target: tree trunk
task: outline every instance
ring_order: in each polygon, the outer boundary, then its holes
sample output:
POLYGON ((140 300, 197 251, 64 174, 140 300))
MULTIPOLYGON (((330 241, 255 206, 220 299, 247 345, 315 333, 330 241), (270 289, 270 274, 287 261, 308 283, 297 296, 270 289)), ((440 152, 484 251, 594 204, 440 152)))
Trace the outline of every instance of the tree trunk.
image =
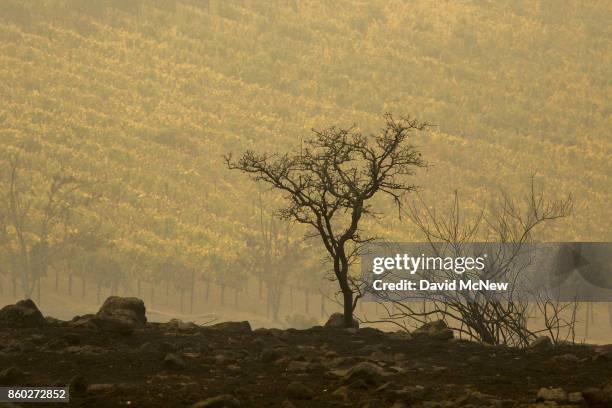
POLYGON ((234 304, 235 310, 238 310, 239 308, 239 294, 240 290, 237 288, 235 291, 235 300, 234 304))
POLYGON ((290 302, 289 307, 289 311, 292 312, 293 310, 293 286, 290 286, 289 289, 290 290, 289 297, 290 302))
POLYGON ((348 328, 353 327, 353 310, 352 306, 353 300, 353 294, 350 290, 346 291, 343 290, 344 312, 344 326, 348 328))
POLYGON ((320 316, 322 317, 326 315, 325 308, 325 297, 322 293, 320 296, 320 316))
POLYGON ((141 281, 139 278, 137 281, 137 297, 140 298, 141 296, 141 281))
POLYGON ((308 315, 309 313, 309 293, 307 289, 304 289, 304 294, 305 310, 305 314, 308 315))
POLYGON ((192 281, 190 289, 190 313, 193 314, 194 301, 195 281, 195 271, 192 271, 191 281, 192 281))
POLYGON ((180 312, 183 313, 184 295, 184 290, 182 289, 180 289, 180 312))
POLYGON ((224 304, 225 285, 221 285, 220 299, 220 303, 222 307, 224 304))
POLYGON ((155 301, 155 285, 153 281, 151 281, 150 292, 150 302, 152 306, 154 305, 155 301))
POLYGON ((71 296, 72 292, 72 274, 69 274, 68 279, 68 295, 71 296))
POLYGON ((210 288, 210 281, 208 280, 207 279, 206 283, 205 300, 207 304, 209 302, 210 288))
POLYGON ((82 279, 82 291, 81 296, 82 300, 85 300, 86 298, 86 279, 82 279))
POLYGON ((37 279, 37 295, 38 305, 40 308, 41 302, 41 279, 39 276, 37 279))

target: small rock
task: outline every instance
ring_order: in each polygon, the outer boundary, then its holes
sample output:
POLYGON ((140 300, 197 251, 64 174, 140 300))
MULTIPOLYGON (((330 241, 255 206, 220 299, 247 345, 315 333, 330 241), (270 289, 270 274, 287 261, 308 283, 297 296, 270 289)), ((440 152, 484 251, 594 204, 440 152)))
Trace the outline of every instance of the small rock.
MULTIPOLYGON (((328 319, 324 326, 326 328, 345 328, 344 321, 344 315, 341 313, 333 313, 328 319)), ((359 328, 359 324, 357 320, 353 318, 352 327, 355 328, 359 328)))
POLYGON ((115 385, 114 384, 106 383, 100 383, 98 384, 92 384, 87 387, 87 392, 92 393, 107 393, 112 391, 116 389, 115 385))
POLYGON ((349 402, 349 388, 346 386, 342 386, 338 388, 333 392, 331 393, 332 397, 339 399, 345 402, 349 402))
POLYGON ((568 402, 575 404, 578 404, 583 402, 584 400, 582 393, 583 392, 573 392, 568 394, 568 402))
POLYGON ((296 408, 295 406, 290 400, 286 399, 281 404, 281 408, 296 408))
POLYGON ((126 318, 118 316, 96 315, 88 317, 88 322, 96 328, 105 331, 113 332, 121 334, 128 334, 132 333, 137 326, 134 324, 133 320, 126 318))
POLYGON ((454 337, 453 332, 447 325, 445 321, 441 320, 437 320, 435 321, 426 323, 414 331, 413 335, 417 336, 421 336, 425 335, 432 339, 441 340, 449 340, 454 337))
POLYGON ((219 330, 233 333, 251 333, 252 331, 249 321, 242 321, 240 322, 222 322, 208 327, 211 329, 219 330))
POLYGON ((6 386, 19 385, 25 381, 26 377, 25 373, 19 369, 15 367, 10 367, 0 372, 0 386, 6 386))
POLYGON ((225 394, 210 398, 192 405, 192 408, 229 408, 240 407, 240 401, 233 396, 229 394, 225 394))
POLYGON ((577 363, 581 360, 578 357, 573 354, 565 354, 552 357, 551 360, 554 363, 577 363))
POLYGON ((536 401, 551 401, 560 402, 567 401, 568 397, 567 393, 561 388, 540 388, 537 394, 536 401))
POLYGON ((88 387, 88 384, 84 377, 80 375, 74 375, 69 382, 69 386, 70 394, 81 394, 86 392, 88 387))
POLYGON ((350 382, 349 387, 349 388, 357 390, 365 390, 369 389, 368 383, 362 379, 357 379, 354 381, 350 382))
POLYGON ((549 349, 553 347, 553 344, 550 338, 546 336, 541 336, 533 340, 530 344, 530 348, 537 350, 542 350, 549 349))
POLYGON ((265 363, 269 363, 274 362, 281 358, 283 356, 283 352, 281 349, 277 348, 270 348, 263 350, 260 356, 260 360, 265 363))
POLYGON ((169 329, 173 329, 179 331, 191 331, 196 330, 201 327, 199 326, 193 322, 185 322, 179 319, 171 319, 170 321, 165 324, 169 329))
POLYGON ((287 387, 287 394, 289 398, 300 400, 309 400, 313 398, 315 394, 313 390, 308 387, 300 382, 295 381, 290 383, 287 387))
POLYGON ((163 361, 164 367, 168 368, 169 369, 183 369, 186 367, 186 363, 182 357, 174 353, 170 353, 165 356, 165 357, 163 361))
POLYGON ((139 351, 143 353, 150 353, 157 352, 160 350, 155 345, 150 342, 145 342, 139 347, 139 351))
POLYGON ((307 371, 311 369, 311 365, 309 362, 295 361, 291 361, 287 367, 287 371, 290 372, 303 372, 307 371))
POLYGON ((361 362, 351 368, 342 375, 344 383, 349 383, 359 379, 363 380, 366 384, 371 385, 377 385, 383 382, 383 377, 389 375, 383 368, 375 364, 368 362, 361 362))
POLYGON ((401 340, 411 340, 413 337, 408 331, 400 330, 394 332, 386 333, 386 336, 392 339, 401 340))

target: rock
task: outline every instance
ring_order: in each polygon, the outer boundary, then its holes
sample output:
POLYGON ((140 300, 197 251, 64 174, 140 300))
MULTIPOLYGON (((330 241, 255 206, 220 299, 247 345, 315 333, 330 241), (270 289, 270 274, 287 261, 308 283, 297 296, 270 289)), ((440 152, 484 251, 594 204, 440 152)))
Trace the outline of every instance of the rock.
POLYGON ((251 333, 252 331, 249 321, 242 321, 240 322, 224 322, 209 326, 209 328, 228 332, 233 333, 251 333))
MULTIPOLYGON (((328 319, 324 326, 326 328, 345 328, 344 323, 344 315, 341 313, 333 313, 328 319)), ((352 327, 355 328, 359 328, 359 324, 357 320, 353 319, 352 327)))
POLYGON ((290 383, 287 387, 287 396, 292 399, 303 400, 309 400, 313 398, 315 394, 313 390, 308 387, 300 382, 295 381, 290 383))
POLYGON ((229 394, 225 394, 217 396, 204 400, 192 405, 192 408, 229 408, 240 407, 240 401, 233 396, 229 394))
POLYGON ((449 340, 454 337, 453 332, 447 325, 443 320, 435 320, 437 321, 429 322, 424 324, 413 332, 413 335, 418 336, 427 336, 433 339, 440 340, 449 340))
POLYGON ((63 321, 50 316, 46 316, 44 320, 48 323, 46 324, 57 326, 61 326, 65 325, 66 322, 63 321))
POLYGON ((26 327, 39 327, 47 324, 46 320, 35 304, 31 299, 26 299, 20 301, 13 305, 8 305, 0 309, 0 326, 23 328, 26 327))
POLYGON ((114 332, 120 334, 128 334, 132 333, 137 326, 131 319, 121 317, 117 317, 102 315, 94 315, 88 318, 90 324, 94 326, 98 329, 105 331, 114 332))
POLYGON ((15 367, 10 367, 0 372, 0 386, 24 385, 22 383, 26 380, 26 376, 24 372, 19 369, 15 367))
POLYGON ((408 332, 403 330, 396 330, 398 331, 387 333, 386 332, 386 336, 391 339, 404 340, 410 340, 414 337, 408 332))
POLYGON ((490 406, 495 399, 493 396, 476 391, 468 391, 466 394, 460 397, 454 402, 456 406, 461 406, 468 405, 476 407, 490 406))
POLYGON ((583 402, 584 400, 582 393, 583 392, 573 392, 568 394, 568 402, 572 403, 573 404, 579 404, 583 402))
POLYGON ((159 348, 157 346, 150 342, 145 342, 139 347, 139 351, 145 353, 151 353, 158 352, 159 350, 159 348))
POLYGON ((116 386, 114 384, 106 383, 100 383, 96 384, 92 384, 87 387, 87 392, 90 393, 107 393, 115 390, 116 386))
POLYGON ((568 353, 568 354, 559 355, 552 358, 551 357, 551 362, 556 363, 578 363, 580 360, 576 355, 568 353))
POLYGON ((193 322, 185 322, 179 319, 172 319, 166 323, 165 324, 169 329, 173 329, 179 331, 185 331, 196 330, 200 328, 200 326, 193 322))
POLYGON ((383 368, 375 364, 368 362, 361 362, 344 372, 334 372, 338 375, 339 373, 345 383, 350 383, 356 380, 362 380, 369 385, 377 385, 383 382, 383 377, 390 375, 383 368))
POLYGON ((298 372, 305 372, 314 368, 316 366, 312 364, 313 363, 302 361, 291 361, 288 365, 286 370, 289 372, 297 373, 298 372))
POLYGON ((496 400, 492 401, 493 405, 494 408, 513 408, 518 405, 517 401, 510 399, 504 399, 502 400, 496 400))
POLYGON ((331 396, 345 402, 349 402, 349 388, 346 386, 342 386, 338 388, 333 392, 332 392, 331 396))
POLYGON ((553 346, 552 340, 549 337, 545 336, 541 336, 533 340, 530 344, 530 348, 532 349, 539 350, 543 350, 552 348, 553 346))
POLYGON ((367 383, 362 379, 357 379, 354 381, 350 382, 349 387, 349 388, 357 390, 365 390, 369 389, 368 383, 367 383))
POLYGON ((270 348, 263 350, 260 356, 260 360, 265 363, 269 363, 274 362, 281 358, 283 356, 283 352, 281 349, 277 348, 270 348))
POLYGON ((146 316, 146 311, 144 303, 142 300, 134 297, 124 297, 112 296, 107 298, 96 315, 102 317, 114 318, 129 323, 135 327, 144 327, 147 321, 146 316))
POLYGON ((281 408, 296 408, 294 404, 289 400, 285 399, 281 404, 281 408))
POLYGON ((566 392, 561 388, 540 388, 537 394, 536 401, 546 401, 563 402, 568 400, 568 396, 566 392))
POLYGON ((65 353, 83 355, 88 355, 92 356, 104 354, 108 352, 108 350, 101 347, 89 345, 85 345, 83 346, 70 346, 66 347, 63 351, 65 353))
POLYGON ((588 407, 607 407, 612 406, 612 394, 608 393, 607 396, 603 389, 592 387, 583 391, 582 395, 588 407))
POLYGON ((82 394, 86 392, 88 387, 88 384, 84 377, 80 375, 74 375, 69 382, 69 390, 70 394, 82 394))
POLYGON ((165 368, 176 370, 184 369, 186 367, 186 363, 184 359, 180 356, 174 353, 170 353, 165 356, 165 357, 163 361, 163 364, 165 368))
POLYGON ((372 354, 368 358, 376 362, 379 362, 387 364, 391 364, 395 362, 394 356, 392 356, 389 354, 379 350, 372 352, 372 354))

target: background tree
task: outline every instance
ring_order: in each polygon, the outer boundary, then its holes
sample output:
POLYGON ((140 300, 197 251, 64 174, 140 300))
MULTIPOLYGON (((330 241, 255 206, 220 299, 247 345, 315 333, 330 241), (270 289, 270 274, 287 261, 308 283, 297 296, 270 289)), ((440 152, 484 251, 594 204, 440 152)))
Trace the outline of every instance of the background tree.
POLYGON ((364 216, 374 215, 370 201, 377 193, 390 196, 399 208, 403 194, 415 189, 414 185, 406 183, 405 177, 412 175, 416 168, 425 166, 420 153, 407 140, 413 130, 424 130, 428 124, 405 118, 397 120, 387 113, 384 117, 386 123, 379 135, 365 136, 353 127, 344 129, 333 127, 321 131, 313 130, 315 137, 305 142, 305 147, 296 153, 278 155, 260 154, 250 150, 245 152, 239 160, 232 160, 231 155, 226 157, 226 163, 230 169, 237 169, 252 175, 255 180, 265 182, 284 193, 288 204, 278 212, 281 218, 293 220, 311 227, 322 242, 333 264, 333 271, 342 292, 345 326, 351 327, 353 319, 353 313, 360 295, 354 296, 355 288, 350 284, 349 266, 351 258, 358 254, 361 246, 375 238, 362 236, 359 224, 364 216))
POLYGON ((8 254, 14 282, 19 281, 23 295, 27 298, 31 297, 36 285, 42 277, 46 276, 49 265, 67 246, 77 244, 87 235, 83 223, 79 224, 77 209, 83 209, 96 199, 96 195, 89 193, 86 187, 88 183, 63 170, 54 173, 50 177, 45 176, 42 181, 35 180, 26 172, 20 156, 16 154, 11 156, 4 169, 5 179, 0 181, 0 211, 3 215, 4 249, 8 254))

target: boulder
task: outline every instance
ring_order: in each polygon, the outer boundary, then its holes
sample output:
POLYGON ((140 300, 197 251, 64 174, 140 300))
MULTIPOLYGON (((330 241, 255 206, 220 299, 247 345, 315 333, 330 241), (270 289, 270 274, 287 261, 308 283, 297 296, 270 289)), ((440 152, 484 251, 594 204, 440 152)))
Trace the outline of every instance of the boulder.
MULTIPOLYGON (((344 315, 341 313, 333 313, 323 327, 328 328, 344 328, 344 315)), ((353 319, 353 322, 352 327, 355 328, 359 328, 359 324, 357 320, 353 319)))
POLYGON ((125 297, 111 296, 106 299, 96 316, 104 318, 113 318, 129 324, 135 327, 144 327, 147 321, 146 316, 146 310, 143 300, 133 297, 125 297))
POLYGON ((447 325, 445 321, 441 320, 438 320, 430 322, 424 324, 413 332, 413 335, 418 336, 426 336, 433 339, 442 340, 449 340, 454 337, 453 332, 447 325))
POLYGON ((31 299, 26 299, 20 301, 13 305, 8 305, 0 309, 0 326, 23 328, 28 327, 39 327, 47 324, 46 320, 35 304, 31 299))

